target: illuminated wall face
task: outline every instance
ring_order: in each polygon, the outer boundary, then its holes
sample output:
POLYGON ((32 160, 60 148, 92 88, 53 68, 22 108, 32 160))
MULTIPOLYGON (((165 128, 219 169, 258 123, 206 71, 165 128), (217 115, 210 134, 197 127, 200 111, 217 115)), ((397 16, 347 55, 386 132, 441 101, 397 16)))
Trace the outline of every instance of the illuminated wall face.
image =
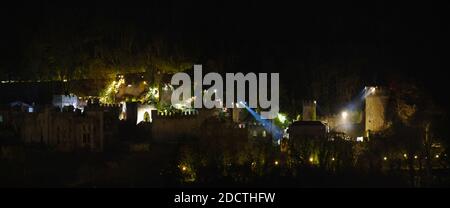
POLYGON ((152 122, 152 118, 151 111, 157 109, 154 106, 150 105, 138 105, 137 110, 137 119, 136 124, 138 124, 143 121, 145 121, 146 114, 146 112, 149 117, 150 122, 152 122))
POLYGON ((386 108, 388 97, 386 96, 371 95, 371 96, 366 97, 365 112, 365 130, 375 132, 384 130, 386 127, 386 117, 385 119, 386 108))
POLYGON ((66 106, 72 106, 75 108, 79 107, 78 106, 78 102, 79 102, 77 97, 75 96, 74 96, 57 95, 53 96, 53 105, 57 107, 60 107, 61 109, 66 106))
POLYGON ((316 115, 316 103, 312 102, 304 102, 303 105, 303 119, 301 120, 308 121, 315 121, 317 116, 316 115))

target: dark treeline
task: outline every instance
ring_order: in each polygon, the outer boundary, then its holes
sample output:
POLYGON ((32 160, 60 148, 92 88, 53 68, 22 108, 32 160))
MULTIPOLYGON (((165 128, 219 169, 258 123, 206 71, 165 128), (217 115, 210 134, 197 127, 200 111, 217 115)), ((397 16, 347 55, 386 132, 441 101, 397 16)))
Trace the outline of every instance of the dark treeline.
POLYGON ((2 53, 0 65, 0 79, 34 80, 39 79, 48 80, 107 78, 117 73, 136 72, 147 72, 154 75, 157 71, 172 72, 188 69, 195 63, 203 64, 206 71, 233 72, 280 72, 284 106, 300 107, 302 99, 316 99, 320 101, 323 113, 331 113, 343 106, 329 104, 349 102, 366 85, 389 85, 400 80, 405 80, 425 89, 444 105, 449 103, 440 95, 444 86, 442 73, 445 43, 444 13, 438 5, 395 5, 391 3, 379 2, 369 5, 340 3, 330 4, 272 4, 255 1, 242 2, 176 1, 149 1, 144 4, 136 2, 81 2, 75 5, 50 2, 21 2, 1 9, 2 36, 1 41, 2 53))

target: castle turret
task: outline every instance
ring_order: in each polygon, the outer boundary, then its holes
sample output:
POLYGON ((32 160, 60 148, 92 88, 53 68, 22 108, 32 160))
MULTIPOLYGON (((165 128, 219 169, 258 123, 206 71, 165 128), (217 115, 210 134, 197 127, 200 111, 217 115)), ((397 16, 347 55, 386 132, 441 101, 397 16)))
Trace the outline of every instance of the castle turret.
POLYGON ((365 132, 376 132, 384 130, 387 126, 386 117, 386 110, 388 99, 388 95, 387 97, 386 91, 379 87, 367 87, 366 90, 368 91, 365 100, 365 132))
POLYGON ((303 104, 303 116, 302 120, 305 121, 315 121, 317 118, 316 112, 316 108, 317 102, 315 101, 304 101, 303 104))

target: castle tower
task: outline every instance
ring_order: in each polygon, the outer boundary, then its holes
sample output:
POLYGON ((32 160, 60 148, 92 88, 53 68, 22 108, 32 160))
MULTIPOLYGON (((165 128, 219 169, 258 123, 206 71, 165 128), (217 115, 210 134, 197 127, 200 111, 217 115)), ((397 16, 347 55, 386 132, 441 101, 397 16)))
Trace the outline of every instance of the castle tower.
POLYGON ((305 121, 315 121, 317 118, 316 112, 316 108, 317 102, 315 101, 304 101, 303 104, 303 115, 302 120, 305 121))
POLYGON ((235 107, 232 108, 232 118, 233 122, 237 123, 241 122, 241 116, 242 108, 239 108, 235 106, 235 107))
POLYGON ((365 99, 365 132, 376 132, 384 130, 386 127, 387 122, 386 121, 386 110, 388 99, 388 97, 383 89, 379 87, 367 87, 368 93, 365 99))

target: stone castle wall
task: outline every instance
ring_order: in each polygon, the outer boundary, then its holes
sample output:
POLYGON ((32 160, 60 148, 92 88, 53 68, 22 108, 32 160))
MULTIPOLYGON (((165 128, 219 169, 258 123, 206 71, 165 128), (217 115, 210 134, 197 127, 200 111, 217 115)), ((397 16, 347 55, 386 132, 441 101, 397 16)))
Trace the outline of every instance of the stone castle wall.
POLYGON ((181 138, 197 137, 201 135, 201 127, 205 120, 213 115, 211 111, 202 111, 201 113, 185 114, 181 113, 169 114, 159 113, 155 110, 152 110, 152 137, 154 141, 162 141, 175 140, 181 138))
POLYGON ((40 112, 31 113, 23 112, 11 112, 9 113, 15 117, 8 120, 9 125, 19 134, 21 141, 28 144, 40 144, 55 148, 58 150, 67 151, 72 151, 78 149, 84 149, 97 152, 103 151, 104 139, 104 113, 101 111, 92 111, 86 112, 82 115, 78 112, 61 112, 57 110, 49 108, 45 108, 40 112))
POLYGON ((233 122, 223 122, 218 120, 215 108, 210 110, 202 110, 193 114, 187 115, 182 113, 172 114, 162 114, 152 110, 152 137, 154 141, 161 142, 176 142, 181 141, 186 138, 199 138, 224 137, 232 137, 247 138, 248 130, 246 129, 240 129, 234 126, 233 122))
POLYGON ((388 100, 388 96, 381 94, 374 94, 376 95, 371 95, 366 97, 365 112, 365 131, 376 132, 384 130, 387 126, 386 117, 386 109, 388 100))

